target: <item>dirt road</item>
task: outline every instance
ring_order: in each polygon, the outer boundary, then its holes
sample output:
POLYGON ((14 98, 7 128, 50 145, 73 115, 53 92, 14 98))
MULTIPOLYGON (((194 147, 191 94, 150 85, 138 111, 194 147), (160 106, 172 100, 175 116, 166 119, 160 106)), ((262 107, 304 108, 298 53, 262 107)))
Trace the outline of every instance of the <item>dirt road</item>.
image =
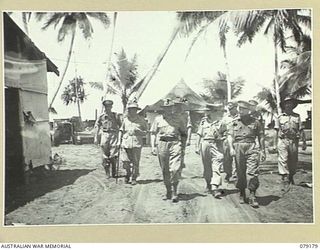
MULTIPOLYGON (((304 187, 298 185, 292 186, 289 192, 282 196, 279 183, 280 179, 276 172, 276 155, 268 156, 267 160, 261 167, 260 187, 257 193, 260 208, 254 209, 247 204, 242 205, 238 203, 238 192, 232 183, 223 183, 225 191, 222 199, 215 199, 211 195, 204 193, 205 183, 202 177, 202 167, 199 156, 193 152, 194 147, 189 148, 186 153, 186 167, 183 171, 182 179, 179 185, 179 203, 174 203, 163 199, 165 192, 157 157, 152 156, 148 147, 143 148, 140 175, 137 185, 133 186, 124 183, 123 177, 116 183, 115 179, 106 179, 104 171, 100 164, 100 158, 99 149, 93 145, 62 145, 52 149, 64 158, 65 162, 55 171, 39 171, 38 178, 34 178, 28 186, 24 186, 12 192, 12 196, 8 198, 8 204, 5 217, 5 224, 10 225, 20 223, 30 225, 71 224, 165 223, 294 223, 311 223, 313 219, 312 194, 312 188, 304 187)), ((297 184, 304 182, 312 183, 311 155, 300 155, 300 168, 295 178, 297 184)))

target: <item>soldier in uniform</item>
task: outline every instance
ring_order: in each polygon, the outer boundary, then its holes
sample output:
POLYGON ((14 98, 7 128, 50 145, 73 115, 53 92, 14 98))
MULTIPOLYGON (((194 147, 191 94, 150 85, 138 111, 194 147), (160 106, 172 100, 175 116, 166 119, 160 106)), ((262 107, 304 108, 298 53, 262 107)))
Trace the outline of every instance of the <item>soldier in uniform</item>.
MULTIPOLYGON (((223 169, 226 174, 225 179, 227 181, 236 179, 236 170, 235 165, 233 161, 233 157, 230 155, 230 151, 229 144, 227 138, 225 134, 225 139, 223 145, 223 153, 224 157, 223 164, 223 169)), ((238 106, 237 102, 228 102, 227 107, 227 112, 223 118, 222 117, 222 122, 226 128, 234 119, 238 118, 238 106)))
POLYGON ((226 128, 223 124, 221 119, 223 115, 223 111, 219 110, 215 111, 215 121, 212 121, 210 114, 210 109, 206 108, 205 110, 207 119, 203 120, 200 124, 197 134, 198 134, 198 139, 196 145, 196 153, 201 155, 203 165, 204 169, 204 178, 206 182, 207 186, 207 192, 211 193, 212 190, 215 198, 220 198, 221 194, 222 194, 219 188, 222 183, 222 180, 220 170, 223 164, 223 148, 224 136, 226 128))
POLYGON ((252 107, 251 116, 252 116, 260 121, 264 129, 264 119, 263 119, 261 111, 259 111, 258 102, 255 100, 252 99, 248 101, 249 105, 250 103, 252 107))
POLYGON ((143 138, 147 133, 148 128, 147 123, 144 118, 136 113, 140 108, 136 102, 128 103, 127 110, 127 115, 124 119, 122 124, 119 130, 118 144, 118 148, 123 147, 122 155, 123 165, 126 170, 126 177, 125 182, 134 185, 136 184, 136 180, 139 175, 139 164, 141 155, 141 151, 143 144, 143 138))
POLYGON ((102 152, 102 166, 104 167, 107 177, 110 178, 110 166, 112 171, 112 177, 116 176, 117 152, 117 147, 118 135, 120 124, 120 122, 116 114, 112 110, 113 102, 110 100, 104 100, 102 103, 104 107, 104 113, 100 115, 96 121, 95 126, 96 132, 94 142, 96 145, 98 142, 98 137, 100 130, 102 130, 100 144, 102 152))
POLYGON ((163 114, 156 117, 151 127, 151 137, 152 155, 158 155, 160 166, 162 170, 164 183, 167 191, 166 195, 166 199, 172 199, 173 202, 178 202, 177 189, 182 169, 181 160, 182 145, 186 145, 190 138, 187 138, 187 127, 191 125, 185 124, 179 113, 174 112, 174 102, 170 99, 166 99, 162 106, 163 114), (156 146, 156 140, 158 143, 156 146))
POLYGON ((259 207, 255 193, 259 186, 259 181, 258 177, 259 173, 259 157, 263 162, 266 157, 265 151, 264 134, 261 124, 257 119, 253 118, 250 114, 251 105, 244 101, 238 101, 239 113, 239 118, 236 119, 228 125, 228 140, 230 148, 230 154, 235 155, 235 159, 237 174, 237 181, 236 186, 240 191, 240 198, 239 200, 242 205, 246 200, 246 188, 250 190, 249 203, 253 208, 259 207), (259 143, 259 149, 256 148, 256 140, 257 136, 259 143))
MULTIPOLYGON (((181 118, 185 124, 191 124, 191 118, 189 112, 188 113, 185 109, 187 100, 183 98, 179 97, 178 97, 174 100, 175 106, 175 112, 179 114, 181 114, 181 118)), ((188 146, 190 145, 190 141, 186 141, 186 145, 182 145, 181 158, 181 162, 182 168, 185 168, 185 162, 184 160, 185 156, 185 152, 186 146, 188 146)), ((191 138, 192 127, 188 125, 187 130, 187 138, 191 138)))
POLYGON ((305 150, 307 146, 306 147, 306 143, 304 131, 301 122, 299 114, 293 112, 293 110, 298 104, 297 100, 289 97, 286 97, 281 103, 283 113, 279 115, 275 122, 275 128, 277 132, 275 141, 278 148, 278 167, 279 173, 282 177, 283 184, 282 191, 288 191, 290 184, 294 184, 294 180, 293 178, 297 168, 298 158, 298 147, 299 139, 303 140, 302 141, 302 149, 305 150))

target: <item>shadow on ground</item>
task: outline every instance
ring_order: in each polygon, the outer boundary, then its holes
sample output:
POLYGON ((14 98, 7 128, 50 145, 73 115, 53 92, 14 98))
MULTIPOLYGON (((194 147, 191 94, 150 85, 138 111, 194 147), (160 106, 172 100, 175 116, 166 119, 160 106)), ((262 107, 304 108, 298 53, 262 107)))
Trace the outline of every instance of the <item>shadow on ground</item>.
POLYGON ((143 184, 158 183, 164 181, 160 179, 148 179, 146 180, 138 180, 137 183, 139 184, 143 184))
POLYGON ((187 194, 179 193, 178 196, 179 196, 179 200, 184 201, 192 200, 193 199, 197 197, 205 197, 208 195, 204 195, 199 193, 195 193, 187 194))
POLYGON ((279 200, 281 197, 273 195, 267 195, 269 196, 257 197, 257 200, 260 206, 266 206, 270 204, 271 202, 279 200))
POLYGON ((39 197, 44 195, 49 192, 56 190, 65 186, 73 184, 79 177, 86 175, 94 170, 86 170, 82 169, 68 170, 50 171, 40 167, 33 170, 33 174, 30 178, 29 184, 8 188, 7 187, 5 198, 5 212, 6 214, 18 208, 39 197))

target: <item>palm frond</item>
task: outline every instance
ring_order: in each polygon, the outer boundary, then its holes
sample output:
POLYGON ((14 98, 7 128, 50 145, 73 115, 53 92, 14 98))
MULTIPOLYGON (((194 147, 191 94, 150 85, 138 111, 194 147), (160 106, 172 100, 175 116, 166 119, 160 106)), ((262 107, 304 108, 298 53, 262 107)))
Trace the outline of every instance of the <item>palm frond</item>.
POLYGON ((104 90, 103 83, 101 82, 89 82, 89 84, 92 88, 100 90, 104 90))
POLYGON ((79 28, 82 32, 85 39, 87 39, 91 37, 93 32, 93 29, 90 21, 85 13, 80 13, 78 14, 77 23, 79 28))
POLYGON ((60 42, 64 41, 65 37, 71 32, 74 32, 76 27, 76 22, 73 16, 72 15, 69 15, 65 16, 62 24, 58 32, 58 42, 60 42))
POLYGON ((92 18, 99 20, 103 25, 106 29, 107 28, 110 26, 110 19, 106 13, 100 12, 86 12, 86 16, 87 15, 92 18))

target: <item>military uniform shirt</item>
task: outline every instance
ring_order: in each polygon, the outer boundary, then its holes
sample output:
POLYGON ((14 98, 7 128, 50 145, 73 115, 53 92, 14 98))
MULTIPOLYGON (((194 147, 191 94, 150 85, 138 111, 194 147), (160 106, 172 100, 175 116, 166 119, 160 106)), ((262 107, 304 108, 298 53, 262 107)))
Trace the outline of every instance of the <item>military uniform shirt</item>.
POLYGON ((285 113, 282 113, 275 121, 275 129, 279 129, 279 136, 280 138, 297 139, 300 137, 300 133, 299 133, 302 128, 302 125, 299 114, 289 115, 285 113))
POLYGON ((101 128, 103 132, 118 132, 119 128, 119 122, 115 113, 112 112, 111 114, 104 113, 100 115, 96 122, 95 126, 96 128, 99 127, 101 128))
POLYGON ((162 137, 177 138, 177 140, 181 138, 181 136, 187 136, 187 127, 191 125, 189 124, 185 124, 184 120, 179 116, 170 115, 168 116, 160 115, 155 118, 150 131, 153 134, 157 134, 160 139, 162 137))
POLYGON ((214 140, 223 139, 223 134, 226 129, 224 125, 223 125, 221 121, 210 122, 207 120, 203 120, 205 121, 202 121, 197 132, 197 134, 203 138, 204 139, 210 139, 214 140))
POLYGON ((120 126, 120 131, 124 132, 123 133, 122 142, 123 147, 126 148, 142 147, 143 143, 143 135, 146 134, 148 127, 147 128, 147 123, 144 119, 144 118, 138 115, 136 118, 125 117, 121 127, 120 126))
POLYGON ((252 117, 249 117, 245 124, 242 120, 241 118, 234 119, 233 122, 229 123, 228 126, 228 130, 227 134, 232 136, 234 138, 234 142, 242 142, 251 143, 255 142, 255 138, 258 136, 263 135, 263 129, 261 123, 256 119, 252 117))

